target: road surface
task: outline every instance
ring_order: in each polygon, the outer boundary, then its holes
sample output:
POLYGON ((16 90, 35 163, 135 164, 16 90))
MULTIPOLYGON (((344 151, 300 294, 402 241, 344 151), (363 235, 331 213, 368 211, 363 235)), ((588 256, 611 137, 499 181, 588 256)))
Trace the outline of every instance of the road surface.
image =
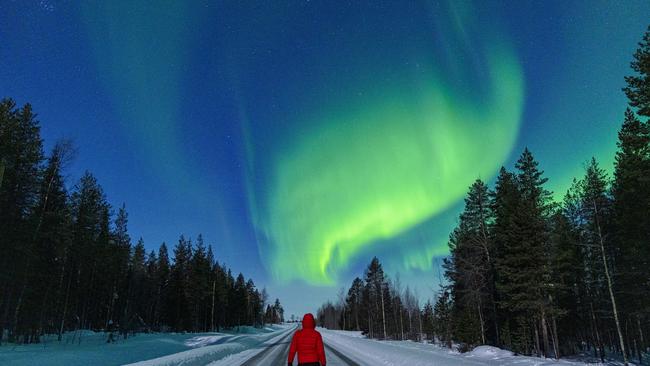
MULTIPOLYGON (((258 353, 241 364, 241 366, 281 366, 287 364, 288 355, 291 338, 297 328, 293 328, 292 330, 283 335, 280 339, 264 344, 264 348, 258 353)), ((358 366, 360 365, 351 360, 342 353, 325 343, 325 351, 328 366, 358 366)), ((297 366, 297 358, 293 363, 297 366)))

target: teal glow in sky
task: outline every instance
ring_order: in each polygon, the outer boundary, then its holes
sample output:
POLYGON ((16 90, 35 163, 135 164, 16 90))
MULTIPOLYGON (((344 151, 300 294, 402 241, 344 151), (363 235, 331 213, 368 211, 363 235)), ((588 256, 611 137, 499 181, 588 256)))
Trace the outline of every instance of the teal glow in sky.
POLYGON ((143 236, 148 248, 156 248, 163 241, 174 242, 180 233, 193 237, 202 232, 221 260, 250 275, 282 299, 291 314, 311 310, 361 272, 374 254, 380 257, 391 274, 400 273, 403 283, 415 283, 425 298, 438 283, 437 259, 446 254, 446 240, 461 208, 464 192, 477 176, 490 182, 502 164, 510 168, 525 145, 531 148, 549 178, 549 188, 561 194, 591 155, 610 167, 626 101, 620 89, 633 52, 650 18, 650 4, 645 1, 536 1, 306 2, 164 2, 116 1, 73 4, 51 0, 11 2, 0 5, 0 84, 4 95, 32 104, 41 117, 45 141, 51 145, 58 137, 74 138, 80 154, 70 174, 70 184, 87 168, 95 173, 116 206, 126 202, 133 237, 143 236))

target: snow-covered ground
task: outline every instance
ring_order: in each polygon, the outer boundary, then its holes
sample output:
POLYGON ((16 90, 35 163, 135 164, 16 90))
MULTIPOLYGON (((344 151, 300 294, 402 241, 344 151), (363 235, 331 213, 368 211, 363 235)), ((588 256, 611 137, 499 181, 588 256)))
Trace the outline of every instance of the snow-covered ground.
MULTIPOLYGON (((63 342, 48 341, 41 344, 20 346, 0 345, 0 366, 40 365, 65 366, 88 365, 173 366, 215 366, 264 365, 285 364, 291 335, 296 328, 295 323, 258 329, 244 327, 238 332, 192 334, 143 334, 112 344, 105 344, 106 335, 101 333, 83 332, 80 344, 78 335, 68 334, 63 342)), ((453 350, 430 344, 407 341, 382 341, 367 339, 360 332, 336 331, 319 328, 324 340, 329 366, 406 366, 472 366, 477 365, 498 366, 573 366, 598 365, 593 361, 561 360, 543 359, 534 357, 516 356, 508 351, 488 346, 482 346, 463 354, 453 350)), ((619 365, 622 363, 608 363, 608 365, 619 365)))
POLYGON ((322 333, 325 344, 344 354, 350 359, 362 366, 398 366, 402 365, 419 366, 468 366, 472 365, 505 366, 573 366, 596 365, 598 364, 575 361, 544 359, 534 357, 514 356, 511 352, 490 346, 480 346, 469 352, 462 354, 452 350, 434 345, 409 341, 381 341, 366 339, 358 332, 336 331, 324 329, 317 329, 322 333))
POLYGON ((216 360, 254 348, 290 329, 286 326, 271 326, 261 329, 243 327, 232 332, 195 334, 187 333, 164 333, 142 334, 110 344, 106 344, 106 334, 87 331, 76 334, 66 334, 62 342, 54 341, 52 337, 45 338, 41 344, 21 345, 11 345, 3 344, 0 348, 0 365, 5 366, 41 365, 46 366, 74 366, 89 365, 98 366, 121 365, 134 363, 141 366, 148 365, 205 365, 216 360))

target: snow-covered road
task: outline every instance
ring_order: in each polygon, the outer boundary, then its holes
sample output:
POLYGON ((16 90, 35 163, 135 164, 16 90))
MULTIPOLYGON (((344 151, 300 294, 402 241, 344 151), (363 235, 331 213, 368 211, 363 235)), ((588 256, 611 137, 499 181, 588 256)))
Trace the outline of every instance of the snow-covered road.
POLYGON ((261 344, 257 347, 252 348, 242 352, 229 356, 217 361, 210 363, 209 366, 217 366, 236 365, 247 366, 270 365, 282 365, 286 364, 287 355, 291 337, 297 328, 297 326, 292 326, 278 335, 261 344))
MULTIPOLYGON (((291 338, 297 327, 292 327, 290 331, 284 332, 280 335, 266 342, 258 348, 242 352, 212 363, 208 366, 232 366, 236 365, 247 366, 255 366, 286 365, 291 338)), ((327 365, 334 366, 359 366, 354 362, 336 350, 326 345, 327 365)))
MULTIPOLYGON (((0 365, 17 366, 41 365, 46 366, 74 366, 89 365, 108 366, 129 364, 135 366, 263 366, 286 365, 291 338, 298 326, 289 324, 262 328, 243 328, 238 332, 225 333, 183 334, 142 334, 114 344, 105 344, 105 334, 86 334, 81 343, 53 343, 0 348, 0 365)), ((435 345, 408 341, 379 341, 365 338, 358 332, 328 330, 319 328, 324 340, 328 366, 452 366, 476 366, 480 365, 495 366, 583 366, 588 364, 582 362, 563 360, 558 361, 524 356, 514 356, 511 352, 488 346, 481 346, 470 352, 463 354, 435 345)), ((620 363, 610 363, 607 365, 620 365, 620 363)))
MULTIPOLYGON (((481 346, 471 352, 463 354, 433 345, 406 341, 380 341, 367 339, 358 332, 336 331, 324 329, 318 329, 323 336, 326 349, 327 365, 332 366, 400 366, 404 365, 415 366, 501 366, 571 366, 586 365, 585 363, 565 360, 555 361, 555 360, 521 356, 514 356, 511 352, 488 346, 481 346)), ((285 365, 287 357, 291 336, 297 328, 291 328, 255 347, 208 364, 210 366, 256 366, 285 365)))

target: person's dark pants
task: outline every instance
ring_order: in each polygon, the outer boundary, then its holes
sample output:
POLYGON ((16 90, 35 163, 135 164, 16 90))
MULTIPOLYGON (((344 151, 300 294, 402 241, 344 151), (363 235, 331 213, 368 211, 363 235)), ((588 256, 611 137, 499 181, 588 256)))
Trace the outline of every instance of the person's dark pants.
POLYGON ((320 363, 318 362, 314 362, 312 363, 301 363, 297 365, 299 366, 320 366, 320 363))

